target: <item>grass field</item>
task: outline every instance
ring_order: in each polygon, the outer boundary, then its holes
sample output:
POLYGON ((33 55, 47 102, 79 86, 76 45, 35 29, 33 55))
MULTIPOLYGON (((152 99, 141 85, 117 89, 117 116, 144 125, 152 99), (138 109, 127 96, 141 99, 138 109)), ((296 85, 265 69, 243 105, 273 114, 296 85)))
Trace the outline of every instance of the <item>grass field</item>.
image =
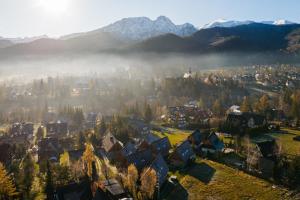
POLYGON ((185 140, 185 139, 192 133, 188 131, 184 131, 177 129, 172 129, 168 128, 168 131, 160 132, 155 131, 154 134, 160 137, 168 137, 172 146, 173 146, 185 140))
POLYGON ((166 199, 174 199, 179 200, 183 199, 200 200, 238 200, 242 199, 273 200, 292 199, 287 196, 287 190, 274 187, 269 183, 253 176, 248 175, 242 172, 212 161, 198 159, 194 165, 185 173, 181 176, 180 183, 175 189, 170 192, 166 199))
POLYGON ((296 136, 300 136, 300 131, 288 129, 287 130, 286 128, 281 130, 286 133, 270 133, 264 134, 261 136, 254 138, 254 141, 258 141, 267 140, 271 138, 269 137, 275 138, 277 139, 279 143, 282 147, 282 151, 287 154, 292 155, 300 155, 300 142, 292 139, 296 136))

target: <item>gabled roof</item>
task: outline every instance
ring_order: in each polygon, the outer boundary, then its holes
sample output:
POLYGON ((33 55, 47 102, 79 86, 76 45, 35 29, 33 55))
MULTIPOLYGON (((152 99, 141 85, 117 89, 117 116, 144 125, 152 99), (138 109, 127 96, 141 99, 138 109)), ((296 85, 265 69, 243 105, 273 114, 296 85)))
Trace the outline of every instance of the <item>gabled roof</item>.
POLYGON ((155 141, 151 144, 152 148, 157 152, 155 153, 160 153, 164 156, 168 155, 169 151, 171 147, 170 141, 169 141, 168 137, 164 137, 164 138, 159 139, 155 141))
POLYGON ((208 139, 211 145, 217 150, 221 150, 225 147, 224 144, 213 131, 208 137, 208 139))
POLYGON ((271 140, 269 141, 265 141, 256 143, 257 146, 263 156, 263 157, 268 158, 272 157, 277 154, 276 150, 277 152, 277 145, 275 140, 271 140))
POLYGON ((190 141, 185 140, 185 141, 180 144, 180 145, 176 147, 175 151, 181 159, 182 161, 187 162, 191 157, 195 155, 191 146, 189 142, 190 141))
POLYGON ((128 163, 130 164, 134 164, 138 170, 141 170, 151 163, 152 157, 152 153, 150 149, 145 149, 147 150, 138 151, 132 154, 131 154, 126 158, 128 163))
POLYGON ((143 140, 149 144, 151 144, 155 141, 159 140, 160 138, 157 136, 151 133, 145 135, 142 137, 142 141, 143 140))
POLYGON ((246 123, 252 118, 254 121, 255 125, 260 125, 264 123, 266 119, 265 116, 254 113, 247 112, 235 113, 237 112, 228 114, 227 119, 228 120, 236 119, 240 119, 242 123, 246 123))
POLYGON ((118 140, 110 133, 109 133, 105 135, 102 140, 102 146, 106 152, 109 152, 112 148, 114 145, 118 143, 119 145, 123 146, 123 144, 118 140))
POLYGON ((103 183, 105 187, 109 192, 111 194, 114 196, 118 196, 126 193, 125 192, 124 190, 117 180, 113 179, 108 179, 110 180, 105 180, 103 183))
POLYGON ((197 145, 202 143, 204 138, 205 137, 201 134, 200 130, 196 129, 198 130, 196 130, 189 136, 192 137, 195 143, 196 145, 197 143, 197 145))
POLYGON ((123 148, 122 150, 122 154, 125 156, 127 156, 131 154, 136 152, 137 150, 137 149, 134 143, 132 142, 127 142, 123 148))
POLYGON ((58 200, 70 200, 68 199, 77 200, 90 200, 93 198, 91 189, 90 188, 90 183, 87 181, 82 181, 78 183, 76 183, 74 182, 62 187, 59 187, 56 189, 58 200))
POLYGON ((158 182, 160 186, 163 184, 166 179, 166 178, 168 174, 169 169, 167 164, 163 158, 161 154, 158 154, 158 155, 154 161, 152 163, 150 167, 151 168, 155 170, 156 172, 158 182))

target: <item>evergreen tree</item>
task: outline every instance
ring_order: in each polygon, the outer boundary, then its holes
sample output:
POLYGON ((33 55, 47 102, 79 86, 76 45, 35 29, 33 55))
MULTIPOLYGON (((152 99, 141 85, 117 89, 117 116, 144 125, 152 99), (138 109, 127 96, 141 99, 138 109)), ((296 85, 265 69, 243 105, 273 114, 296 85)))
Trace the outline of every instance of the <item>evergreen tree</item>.
POLYGON ((223 114, 223 107, 220 100, 218 98, 214 103, 212 107, 212 110, 215 115, 220 116, 223 114))
POLYGON ((44 136, 44 130, 43 126, 39 126, 37 130, 36 135, 37 140, 39 140, 43 138, 44 136))
POLYGON ((145 111, 144 117, 146 122, 149 123, 152 121, 153 117, 152 109, 151 108, 149 104, 147 104, 145 111))
POLYGON ((24 159, 21 165, 21 185, 20 187, 22 191, 22 193, 28 197, 29 197, 33 181, 34 180, 35 170, 34 162, 31 155, 29 154, 27 154, 24 159))
POLYGON ((99 132, 100 136, 103 136, 105 133, 107 129, 106 123, 104 119, 102 117, 102 119, 100 123, 99 132))
POLYGON ((54 188, 52 178, 52 174, 49 161, 47 161, 47 167, 46 180, 45 191, 47 198, 47 200, 53 200, 54 198, 54 188))
POLYGON ((86 141, 86 139, 83 132, 81 131, 80 130, 77 141, 77 145, 79 149, 84 149, 86 141))

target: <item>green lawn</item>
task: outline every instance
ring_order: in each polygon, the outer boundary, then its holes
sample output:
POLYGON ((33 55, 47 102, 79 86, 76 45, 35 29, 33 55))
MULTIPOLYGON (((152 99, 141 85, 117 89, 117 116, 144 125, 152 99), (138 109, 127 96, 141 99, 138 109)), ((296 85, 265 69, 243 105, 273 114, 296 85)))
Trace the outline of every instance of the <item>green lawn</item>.
POLYGON ((168 129, 168 131, 162 132, 160 132, 154 131, 154 134, 160 137, 168 137, 172 146, 173 146, 185 140, 191 133, 192 132, 186 131, 184 129, 184 131, 177 129, 168 129))
POLYGON ((287 190, 278 188, 272 188, 272 184, 258 178, 249 175, 221 164, 211 161, 198 159, 194 166, 181 176, 180 185, 170 192, 166 199, 173 199, 210 200, 229 200, 250 199, 271 200, 292 199, 287 196, 287 190))

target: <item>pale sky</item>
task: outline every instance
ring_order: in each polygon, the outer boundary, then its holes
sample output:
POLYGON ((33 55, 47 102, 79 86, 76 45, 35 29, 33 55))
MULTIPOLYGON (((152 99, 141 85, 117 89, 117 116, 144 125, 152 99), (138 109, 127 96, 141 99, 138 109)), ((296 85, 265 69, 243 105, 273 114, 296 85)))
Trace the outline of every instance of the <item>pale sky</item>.
POLYGON ((154 19, 161 15, 169 17, 174 23, 179 24, 189 22, 198 27, 217 19, 266 21, 270 20, 285 19, 296 22, 300 22, 300 0, 0 0, 0 36, 5 37, 19 37, 43 35, 45 34, 52 37, 78 32, 88 31, 96 29, 126 17, 134 17, 145 16, 154 19))

